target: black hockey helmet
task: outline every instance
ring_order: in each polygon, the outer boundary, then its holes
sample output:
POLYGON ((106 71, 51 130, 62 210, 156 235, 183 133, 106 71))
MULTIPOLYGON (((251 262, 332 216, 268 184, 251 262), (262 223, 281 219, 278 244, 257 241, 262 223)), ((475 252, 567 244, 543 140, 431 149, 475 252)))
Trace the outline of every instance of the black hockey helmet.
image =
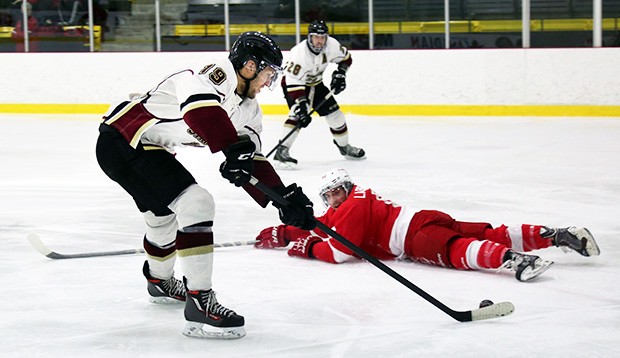
POLYGON ((282 72, 282 67, 283 56, 279 47, 272 38, 260 32, 243 32, 233 44, 230 51, 229 59, 237 71, 243 67, 248 60, 253 60, 257 66, 257 74, 261 72, 267 66, 271 67, 278 73, 282 72))
POLYGON ((329 29, 325 22, 322 20, 315 20, 309 24, 308 29, 308 34, 326 35, 329 34, 329 29))
POLYGON ((308 36, 307 43, 310 50, 315 54, 320 53, 325 46, 327 39, 320 47, 315 45, 312 39, 313 36, 320 36, 325 37, 326 40, 329 34, 329 28, 323 20, 315 20, 309 24, 308 29, 308 36))

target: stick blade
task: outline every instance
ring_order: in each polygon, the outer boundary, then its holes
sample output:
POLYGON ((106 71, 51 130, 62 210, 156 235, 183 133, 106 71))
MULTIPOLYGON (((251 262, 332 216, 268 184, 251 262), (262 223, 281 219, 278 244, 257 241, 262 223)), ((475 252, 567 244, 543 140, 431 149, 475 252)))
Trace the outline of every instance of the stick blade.
POLYGON ((31 233, 27 235, 27 237, 33 247, 40 253, 48 258, 57 260, 60 259, 88 258, 106 256, 128 255, 143 254, 145 250, 141 248, 137 249, 133 249, 109 251, 88 252, 68 254, 59 253, 51 250, 44 244, 37 234, 31 233))
POLYGON ((33 233, 28 233, 27 237, 31 245, 39 252, 43 255, 51 258, 55 255, 54 254, 50 249, 45 246, 37 234, 33 233))
POLYGON ((500 302, 492 305, 477 309, 471 311, 472 321, 484 320, 489 319, 497 318, 509 315, 513 313, 515 309, 514 305, 510 302, 500 302))

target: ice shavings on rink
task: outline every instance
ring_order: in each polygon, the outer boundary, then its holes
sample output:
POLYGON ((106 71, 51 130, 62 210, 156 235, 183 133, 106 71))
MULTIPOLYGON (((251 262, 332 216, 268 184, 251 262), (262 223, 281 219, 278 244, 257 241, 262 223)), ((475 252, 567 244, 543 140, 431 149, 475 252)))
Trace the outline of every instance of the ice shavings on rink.
MULTIPOLYGON (((367 262, 336 265, 287 257, 285 250, 257 250, 249 246, 215 249, 214 287, 221 303, 245 316, 247 336, 235 341, 195 340, 183 336, 183 305, 161 306, 148 303, 145 281, 141 273, 143 259, 140 255, 52 261, 34 250, 25 237, 35 231, 48 246, 63 253, 140 248, 143 232, 142 219, 129 196, 99 170, 94 155, 98 116, 2 115, 0 150, 0 237, 5 248, 0 252, 1 297, 0 357, 160 357, 178 355, 189 357, 379 357, 445 356, 472 357, 574 356, 609 357, 620 356, 620 240, 620 120, 597 118, 465 118, 449 117, 398 118, 348 116, 352 144, 366 149, 367 161, 344 161, 331 141, 327 124, 320 118, 303 130, 291 152, 299 161, 298 170, 280 172, 285 183, 298 182, 321 211, 322 205, 316 192, 320 174, 336 166, 345 167, 356 182, 411 208, 443 210, 459 220, 491 222, 495 225, 528 223, 563 227, 573 225, 589 227, 601 247, 601 256, 590 258, 552 248, 535 252, 556 264, 533 282, 521 283, 508 273, 458 271, 407 262, 385 262, 392 268, 454 310, 471 310, 483 299, 512 302, 517 309, 510 317, 460 324, 367 262)), ((216 199, 215 242, 252 240, 262 228, 279 223, 275 208, 260 209, 245 193, 220 177, 217 169, 224 156, 192 148, 177 156, 196 173, 196 178, 216 199)), ((263 139, 265 154, 277 143, 283 118, 266 118, 263 139)))

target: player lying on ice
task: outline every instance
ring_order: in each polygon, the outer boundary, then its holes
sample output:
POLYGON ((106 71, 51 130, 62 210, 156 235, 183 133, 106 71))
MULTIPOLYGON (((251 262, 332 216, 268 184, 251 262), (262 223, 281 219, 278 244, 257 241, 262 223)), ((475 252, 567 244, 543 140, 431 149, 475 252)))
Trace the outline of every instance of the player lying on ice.
MULTIPOLYGON (((327 172, 321 179, 320 196, 328 208, 325 214, 317 219, 371 255, 380 260, 399 259, 408 259, 434 265, 466 270, 495 269, 505 268, 514 271, 518 281, 528 281, 538 276, 548 269, 553 263, 537 256, 520 253, 553 246, 575 251, 584 256, 596 256, 600 254, 598 246, 590 232, 585 228, 551 228, 543 226, 525 224, 513 227, 502 226, 494 228, 488 223, 456 221, 445 213, 434 210, 423 210, 416 212, 405 206, 401 206, 381 197, 370 189, 365 189, 354 184, 348 173, 343 168, 327 172)), ((341 243, 318 229, 307 231, 291 226, 281 225, 264 229, 257 237, 256 248, 267 249, 287 246, 291 241, 295 244, 287 251, 290 256, 312 258, 331 263, 341 263, 358 257, 341 243)))

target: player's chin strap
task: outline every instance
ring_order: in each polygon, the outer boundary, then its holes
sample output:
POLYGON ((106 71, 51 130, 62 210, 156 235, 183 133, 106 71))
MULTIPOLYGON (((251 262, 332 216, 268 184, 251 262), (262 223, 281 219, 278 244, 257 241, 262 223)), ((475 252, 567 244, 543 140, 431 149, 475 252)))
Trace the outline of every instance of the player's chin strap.
POLYGON ((243 93, 244 94, 239 95, 243 98, 245 98, 247 96, 250 86, 251 81, 252 81, 257 78, 259 72, 258 69, 258 64, 256 64, 256 70, 254 73, 253 77, 249 79, 242 75, 240 70, 238 71, 237 72, 241 78, 245 81, 245 87, 243 93))
POLYGON ((250 79, 248 79, 245 77, 239 72, 239 76, 245 81, 245 87, 243 93, 239 95, 243 98, 247 97, 247 95, 249 91, 251 81, 255 79, 257 76, 256 72, 255 75, 250 79))
MULTIPOLYGON (((315 218, 313 219, 319 229, 326 233, 362 258, 366 260, 420 296, 459 322, 464 322, 496 318, 511 314, 514 310, 514 305, 509 302, 505 302, 494 304, 489 306, 468 311, 456 311, 448 307, 420 288, 372 256, 362 249, 315 218)), ((290 205, 288 201, 269 187, 259 181, 252 176, 249 183, 262 192, 273 201, 285 206, 290 205)))

